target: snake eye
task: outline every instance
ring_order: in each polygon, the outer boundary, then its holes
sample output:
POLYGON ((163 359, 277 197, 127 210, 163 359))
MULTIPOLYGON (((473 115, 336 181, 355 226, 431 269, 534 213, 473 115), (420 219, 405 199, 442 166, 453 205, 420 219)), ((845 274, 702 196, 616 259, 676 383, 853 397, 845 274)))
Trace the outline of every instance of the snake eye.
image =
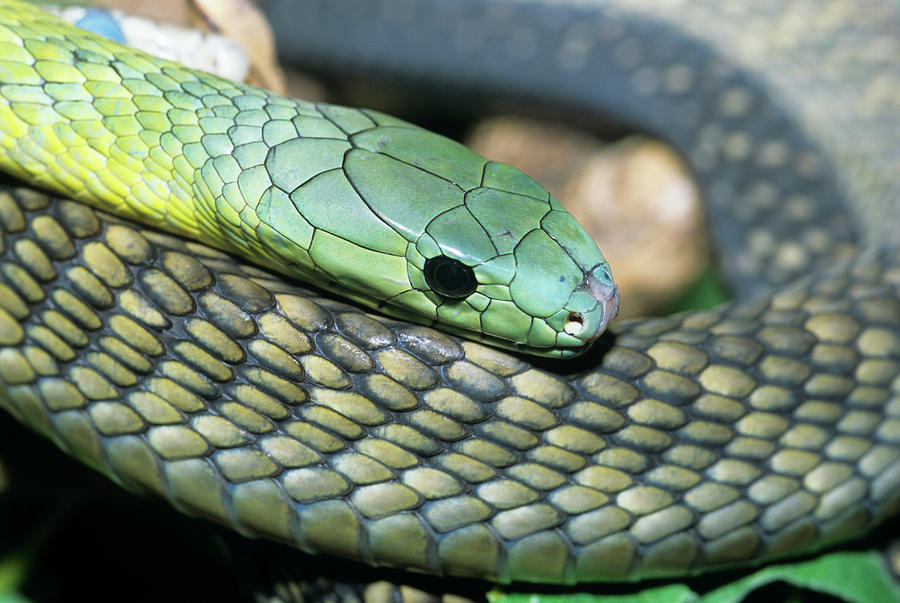
POLYGON ((443 256, 437 256, 426 260, 424 267, 425 280, 434 292, 449 299, 458 300, 468 297, 476 288, 477 282, 472 268, 457 260, 443 256))

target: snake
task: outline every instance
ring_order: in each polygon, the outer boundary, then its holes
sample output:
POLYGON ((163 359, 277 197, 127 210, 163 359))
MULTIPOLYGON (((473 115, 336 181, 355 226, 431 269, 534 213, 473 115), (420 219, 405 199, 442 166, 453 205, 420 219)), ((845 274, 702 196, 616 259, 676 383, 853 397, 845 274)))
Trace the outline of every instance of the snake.
POLYGON ((288 56, 302 53, 326 65, 385 65, 400 79, 432 74, 439 83, 486 89, 591 113, 604 110, 670 141, 688 161, 702 189, 736 301, 710 310, 623 322, 600 334, 615 311, 616 291, 604 258, 553 198, 520 171, 476 156, 457 144, 379 112, 291 100, 162 61, 69 26, 20 1, 0 1, 0 168, 12 175, 0 195, 0 408, 129 491, 159 496, 183 512, 306 551, 443 576, 563 584, 679 576, 808 552, 868 532, 900 509, 900 186, 897 182, 900 78, 900 5, 872 0, 863 10, 844 2, 508 1, 308 2, 298 20, 290 2, 266 4, 274 23, 292 24, 281 41, 288 56))

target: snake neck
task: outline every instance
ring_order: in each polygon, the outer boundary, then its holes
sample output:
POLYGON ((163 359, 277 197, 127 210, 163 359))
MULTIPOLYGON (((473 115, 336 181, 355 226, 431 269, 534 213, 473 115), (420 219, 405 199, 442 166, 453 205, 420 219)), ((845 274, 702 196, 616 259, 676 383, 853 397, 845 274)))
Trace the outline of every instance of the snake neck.
POLYGON ((6 94, 0 96, 0 169, 103 210, 253 257, 275 260, 288 246, 295 257, 307 251, 261 225, 259 211, 267 209, 265 191, 272 186, 264 166, 270 146, 297 135, 297 128, 326 129, 333 135, 345 136, 310 103, 289 100, 149 56, 73 28, 36 9, 16 3, 0 3, 0 42, 3 46, 2 77, 6 94))

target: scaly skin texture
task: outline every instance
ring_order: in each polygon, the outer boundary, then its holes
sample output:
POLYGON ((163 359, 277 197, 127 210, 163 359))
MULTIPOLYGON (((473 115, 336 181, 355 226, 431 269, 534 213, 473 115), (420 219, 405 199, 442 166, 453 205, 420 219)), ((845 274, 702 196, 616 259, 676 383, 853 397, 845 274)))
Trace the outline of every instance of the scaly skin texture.
POLYGON ((615 314, 617 297, 608 266, 594 243, 572 217, 550 195, 518 170, 483 158, 455 142, 377 112, 293 100, 164 61, 75 28, 25 3, 0 1, 0 169, 108 211, 211 244, 335 292, 360 303, 428 324, 439 323, 459 334, 542 355, 571 356, 584 350, 615 314), (429 283, 426 260, 442 256, 470 266, 478 286, 462 300, 445 297, 429 283))
MULTIPOLYGON (((808 550, 868 530, 900 507, 900 410, 896 389, 900 351, 900 258, 893 244, 897 200, 881 194, 871 203, 885 208, 880 229, 864 227, 874 248, 767 297, 676 317, 627 323, 575 367, 565 364, 535 366, 522 358, 415 326, 368 315, 340 303, 304 293, 280 279, 199 245, 106 218, 83 206, 9 188, 0 198, 2 231, 0 353, 3 404, 11 413, 128 488, 156 492, 179 508, 307 550, 450 575, 566 583, 680 574, 808 550)), ((842 188, 822 198, 822 216, 797 199, 787 204, 799 233, 839 207, 842 188)), ((794 166, 760 147, 771 181, 790 192, 794 166)), ((791 139, 796 130, 778 130, 804 154, 817 151, 818 138, 791 139)), ((821 167, 817 186, 860 178, 821 167)), ((834 260, 834 246, 808 235, 809 249, 834 260)), ((747 93, 776 96, 753 80, 742 81, 747 93)), ((764 269, 775 275, 790 273, 791 265, 773 261, 764 269)), ((763 114, 790 118, 773 99, 763 114)), ((880 181, 878 169, 867 176, 874 191, 880 181)), ((883 95, 889 107, 900 87, 883 95)), ((813 157, 835 170, 824 153, 813 157)))
POLYGON ((426 328, 387 321, 302 291, 208 248, 105 218, 83 206, 7 188, 0 196, 3 239, 0 373, 7 411, 127 488, 160 494, 181 509, 310 551, 435 572, 500 580, 587 581, 667 575, 809 549, 865 530, 896 510, 900 499, 900 409, 891 385, 896 379, 900 285, 894 254, 867 258, 765 301, 627 325, 618 332, 615 346, 587 358, 596 368, 564 379, 477 343, 457 341, 426 328))

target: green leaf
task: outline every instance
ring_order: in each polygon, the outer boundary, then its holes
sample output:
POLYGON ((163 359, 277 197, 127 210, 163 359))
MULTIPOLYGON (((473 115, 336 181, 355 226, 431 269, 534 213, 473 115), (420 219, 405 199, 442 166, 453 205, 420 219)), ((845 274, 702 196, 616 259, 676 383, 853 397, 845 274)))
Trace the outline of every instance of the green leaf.
MULTIPOLYGON (((702 579, 684 583, 674 583, 660 586, 656 585, 641 590, 638 584, 634 593, 606 595, 586 593, 552 594, 511 593, 498 588, 489 594, 490 603, 739 603, 755 590, 775 582, 783 582, 812 593, 827 594, 852 603, 892 603, 900 600, 900 584, 894 579, 880 551, 836 551, 798 562, 771 565, 700 595, 695 589, 702 585, 702 579)), ((622 591, 621 585, 616 585, 616 590, 622 591)))
POLYGON ((24 581, 30 561, 30 555, 20 552, 10 554, 0 560, 0 603, 27 603, 27 599, 20 595, 17 591, 24 581))
POLYGON ((900 586, 891 574, 880 552, 872 550, 863 552, 853 551, 837 551, 803 562, 773 565, 764 568, 750 575, 708 593, 701 599, 702 603, 740 603, 747 594, 757 588, 776 581, 783 581, 798 587, 844 599, 849 602, 870 603, 888 603, 900 601, 900 586))
POLYGON ((495 590, 488 594, 489 603, 693 603, 698 601, 698 595, 685 584, 670 584, 646 589, 634 594, 622 595, 596 595, 584 593, 564 594, 526 594, 522 593, 508 594, 495 590))

